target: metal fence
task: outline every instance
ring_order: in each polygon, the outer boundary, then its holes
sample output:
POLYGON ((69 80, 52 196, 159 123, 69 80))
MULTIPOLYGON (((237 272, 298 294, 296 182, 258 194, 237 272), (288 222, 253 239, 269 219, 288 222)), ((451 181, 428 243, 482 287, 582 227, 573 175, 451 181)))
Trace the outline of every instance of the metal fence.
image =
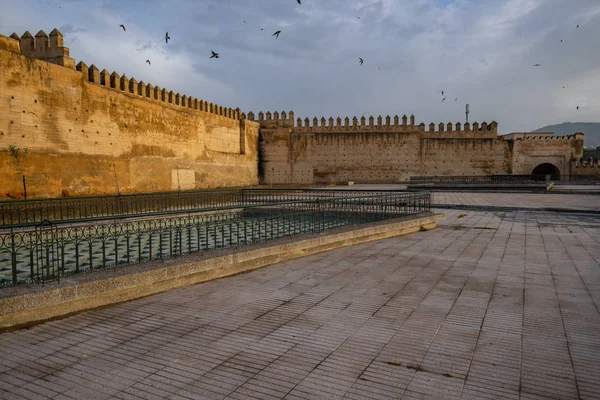
POLYGON ((410 184, 424 184, 428 183, 445 184, 520 184, 545 183, 549 179, 550 175, 492 175, 488 176, 426 176, 410 177, 410 184))
MULTIPOLYGON (((125 218, 207 211, 218 208, 235 207, 267 203, 354 196, 358 193, 354 191, 312 189, 224 189, 222 190, 211 190, 122 195, 118 196, 103 196, 22 200, 0 201, 0 229, 33 226, 43 221, 51 221, 55 223, 72 223, 90 221, 98 221, 116 218, 125 218)), ((362 191, 360 195, 374 195, 383 191, 362 191)))
POLYGON ((12 228, 0 232, 0 285, 12 285, 23 282, 35 282, 42 283, 68 275, 103 268, 137 263, 224 247, 235 246, 304 233, 317 232, 328 229, 431 212, 431 197, 429 192, 409 193, 393 192, 354 196, 343 195, 337 198, 325 193, 321 199, 272 202, 262 199, 263 204, 233 209, 223 209, 211 214, 182 216, 130 221, 114 220, 109 223, 77 226, 63 226, 47 221, 34 227, 12 228))
POLYGON ((126 217, 167 213, 174 213, 200 209, 208 209, 233 205, 241 204, 241 190, 211 190, 209 191, 179 192, 122 195, 116 196, 103 196, 4 201, 0 202, 0 228, 34 225, 42 221, 63 222, 75 222, 108 219, 119 216, 126 217))

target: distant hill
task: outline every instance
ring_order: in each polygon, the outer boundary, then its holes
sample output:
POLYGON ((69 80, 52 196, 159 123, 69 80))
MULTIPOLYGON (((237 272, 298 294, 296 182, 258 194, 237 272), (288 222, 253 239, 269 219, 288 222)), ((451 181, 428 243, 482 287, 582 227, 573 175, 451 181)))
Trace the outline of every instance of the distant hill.
POLYGON ((576 123, 566 122, 561 124, 551 125, 532 131, 535 132, 554 132, 556 136, 564 136, 573 134, 577 132, 581 132, 585 134, 584 146, 589 147, 595 147, 600 146, 600 123, 593 123, 575 122, 576 123))

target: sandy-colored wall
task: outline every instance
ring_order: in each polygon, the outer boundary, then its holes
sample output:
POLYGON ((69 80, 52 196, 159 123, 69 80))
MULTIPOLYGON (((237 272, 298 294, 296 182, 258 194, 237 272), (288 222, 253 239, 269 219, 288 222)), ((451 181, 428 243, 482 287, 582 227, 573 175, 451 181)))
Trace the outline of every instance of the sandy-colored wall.
POLYGON ((424 124, 415 125, 414 118, 403 117, 402 121, 397 117, 369 121, 354 119, 352 123, 348 120, 321 120, 313 119, 313 125, 309 127, 309 121, 286 119, 260 113, 259 120, 261 124, 260 143, 260 161, 261 181, 266 184, 295 184, 338 183, 350 181, 365 182, 406 182, 411 176, 428 175, 481 175, 510 173, 510 152, 508 143, 497 136, 497 125, 477 124, 471 125, 430 125, 427 132, 424 124))
POLYGON ((424 176, 479 176, 497 174, 511 174, 509 144, 495 134, 475 132, 464 134, 442 133, 426 133, 421 136, 420 145, 419 175, 424 176))
POLYGON ((596 177, 600 176, 600 159, 590 158, 582 158, 571 161, 571 174, 576 177, 580 176, 583 177, 587 176, 590 177, 596 177))
POLYGON ((534 168, 541 164, 548 163, 555 165, 559 170, 562 178, 578 172, 571 168, 573 160, 581 158, 583 154, 583 134, 578 133, 574 135, 563 137, 550 137, 530 138, 515 140, 512 145, 512 156, 513 174, 531 174, 534 168))
POLYGON ((108 78, 101 86, 97 69, 95 82, 90 82, 92 75, 85 65, 79 71, 24 56, 14 51, 12 39, 0 36, 0 119, 0 197, 19 197, 22 192, 20 168, 28 180, 28 197, 116 193, 115 169, 121 193, 170 190, 177 188, 209 188, 254 185, 258 183, 258 123, 240 119, 239 113, 177 95, 158 100, 134 81, 126 80, 122 91, 118 81, 113 89, 108 78), (7 150, 9 145, 29 149, 29 155, 21 162, 21 168, 16 167, 7 150))

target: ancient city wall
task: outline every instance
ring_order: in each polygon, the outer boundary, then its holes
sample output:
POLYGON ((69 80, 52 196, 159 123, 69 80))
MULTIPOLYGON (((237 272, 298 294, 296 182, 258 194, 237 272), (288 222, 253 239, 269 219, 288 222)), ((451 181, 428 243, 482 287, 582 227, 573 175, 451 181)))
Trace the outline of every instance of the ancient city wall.
MULTIPOLYGON (((414 116, 365 118, 327 118, 316 119, 294 120, 294 113, 260 113, 257 118, 261 125, 259 146, 260 152, 260 170, 262 182, 266 184, 291 184, 338 183, 350 181, 367 182, 397 182, 408 181, 410 176, 427 175, 472 175, 509 174, 511 169, 509 144, 497 136, 497 123, 436 124, 415 124, 414 116)), ((254 119, 254 114, 249 112, 248 119, 254 119)))
POLYGON ((600 158, 579 158, 571 161, 571 172, 573 180, 577 180, 596 179, 600 179, 600 158))
POLYGON ((0 198, 22 197, 23 193, 22 176, 26 176, 28 197, 160 191, 257 185, 259 179, 266 184, 299 184, 340 183, 349 181, 390 183, 408 181, 411 176, 446 175, 530 174, 539 164, 548 163, 556 166, 561 175, 598 175, 597 161, 582 162, 583 134, 560 138, 547 135, 535 137, 520 133, 499 137, 496 123, 416 124, 414 116, 295 119, 294 112, 246 114, 156 86, 79 62, 70 57, 60 32, 54 30, 48 35, 41 31, 33 37, 28 31, 23 35, 0 36, 0 198))
POLYGON ((572 180, 585 180, 585 178, 593 178, 597 179, 600 178, 600 160, 596 158, 582 158, 571 161, 571 173, 574 178, 576 178, 572 180))
POLYGON ((258 123, 244 119, 239 109, 234 110, 148 84, 80 62, 76 66, 63 44, 62 35, 54 29, 48 37, 42 30, 34 38, 28 32, 22 36, 0 37, 0 197, 20 197, 23 191, 21 172, 26 176, 28 197, 116 193, 118 186, 121 193, 256 185, 258 181, 258 123), (19 149, 28 148, 28 155, 20 160, 8 151, 10 144, 19 149))
POLYGON ((574 161, 581 158, 583 154, 584 135, 580 133, 567 136, 527 136, 523 138, 512 141, 512 149, 511 153, 513 169, 513 174, 531 174, 535 167, 545 163, 551 164, 557 167, 560 173, 561 177, 567 177, 572 174, 578 174, 580 171, 576 168, 572 168, 574 165, 574 161))

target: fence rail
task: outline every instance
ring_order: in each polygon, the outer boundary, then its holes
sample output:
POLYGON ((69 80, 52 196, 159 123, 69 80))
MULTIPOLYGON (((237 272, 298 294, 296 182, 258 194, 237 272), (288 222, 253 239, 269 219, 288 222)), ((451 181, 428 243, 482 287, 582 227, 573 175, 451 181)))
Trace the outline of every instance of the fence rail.
MULTIPOLYGON (((207 211, 222 208, 243 206, 277 202, 351 196, 356 195, 356 191, 323 190, 317 189, 226 189, 226 190, 155 193, 112 196, 84 197, 22 200, 0 201, 0 229, 33 226, 43 221, 50 221, 54 223, 70 223, 106 220, 116 218, 125 218, 207 211)), ((380 191, 363 192, 363 194, 372 194, 381 193, 380 191)))
POLYGON ((410 177, 410 184, 417 184, 433 183, 446 184, 495 184, 520 184, 543 183, 548 182, 550 175, 538 175, 534 176, 530 175, 491 175, 489 176, 426 176, 410 177))
POLYGON ((143 262, 218 248, 242 245, 301 233, 318 232, 327 229, 431 212, 431 196, 429 192, 398 193, 393 192, 353 196, 346 194, 335 196, 326 192, 314 195, 323 197, 311 199, 273 201, 274 197, 249 197, 252 201, 263 202, 257 205, 247 205, 241 208, 224 210, 212 214, 179 216, 131 221, 114 220, 109 222, 79 226, 64 226, 47 221, 34 227, 10 228, 0 232, 0 285, 12 285, 24 282, 34 282, 43 283, 67 275, 103 268, 143 262))

